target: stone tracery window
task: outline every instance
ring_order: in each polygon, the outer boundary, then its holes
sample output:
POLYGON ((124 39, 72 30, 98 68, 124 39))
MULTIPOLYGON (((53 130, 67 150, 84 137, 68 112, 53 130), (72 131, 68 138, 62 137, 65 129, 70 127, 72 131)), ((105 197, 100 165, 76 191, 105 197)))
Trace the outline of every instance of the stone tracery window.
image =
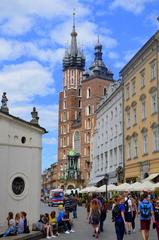
POLYGON ((74 149, 76 153, 80 153, 80 134, 77 130, 74 134, 74 149))

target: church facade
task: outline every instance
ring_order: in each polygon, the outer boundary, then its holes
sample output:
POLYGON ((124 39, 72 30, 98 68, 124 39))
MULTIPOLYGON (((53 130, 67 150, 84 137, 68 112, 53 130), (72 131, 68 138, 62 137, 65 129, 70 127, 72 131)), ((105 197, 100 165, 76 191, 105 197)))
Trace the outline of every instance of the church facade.
POLYGON ((114 81, 112 72, 105 65, 102 58, 102 46, 98 40, 97 44, 95 46, 94 60, 89 69, 89 73, 85 71, 85 58, 82 51, 77 47, 77 33, 75 29, 75 25, 73 23, 73 29, 71 35, 71 46, 65 53, 63 61, 63 90, 59 96, 59 111, 58 134, 58 181, 57 186, 65 188, 74 188, 87 186, 90 178, 91 160, 91 140, 96 124, 96 109, 97 105, 103 96, 106 95, 107 87, 114 81))
POLYGON ((6 93, 3 93, 2 101, 2 105, 0 109, 0 177, 0 191, 1 189, 0 197, 0 225, 2 226, 7 225, 7 220, 8 212, 11 211, 15 214, 20 211, 24 211, 27 213, 27 217, 30 224, 34 223, 39 219, 40 207, 40 195, 41 165, 42 143, 42 135, 47 131, 38 125, 38 113, 34 107, 32 113, 32 120, 29 122, 23 120, 10 114, 7 105, 7 100, 6 93))

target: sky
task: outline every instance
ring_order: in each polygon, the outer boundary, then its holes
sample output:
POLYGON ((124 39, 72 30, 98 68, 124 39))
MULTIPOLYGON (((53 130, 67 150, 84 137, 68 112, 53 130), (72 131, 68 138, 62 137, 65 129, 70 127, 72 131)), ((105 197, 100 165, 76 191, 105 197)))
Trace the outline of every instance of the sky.
POLYGON ((72 30, 72 14, 75 8, 76 16, 76 30, 78 34, 78 46, 82 48, 86 57, 86 68, 88 68, 94 57, 94 47, 97 41, 98 35, 103 47, 103 57, 106 65, 114 74, 114 79, 119 79, 119 71, 154 33, 159 29, 159 24, 156 19, 159 14, 159 1, 157 0, 0 0, 0 96, 3 92, 7 92, 8 102, 10 113, 14 115, 30 121, 32 108, 36 106, 39 113, 40 121, 40 125, 48 130, 49 133, 43 136, 43 145, 42 168, 44 170, 57 160, 57 156, 58 114, 58 105, 59 93, 63 88, 63 80, 62 61, 66 47, 70 46, 70 34, 72 30))

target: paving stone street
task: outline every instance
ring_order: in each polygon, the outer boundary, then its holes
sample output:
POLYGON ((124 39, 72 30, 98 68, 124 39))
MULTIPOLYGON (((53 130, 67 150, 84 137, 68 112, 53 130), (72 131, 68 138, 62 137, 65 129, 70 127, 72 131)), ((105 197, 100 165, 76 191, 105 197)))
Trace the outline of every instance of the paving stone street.
MULTIPOLYGON (((64 240, 91 240, 95 239, 92 235, 92 226, 88 224, 88 222, 86 218, 86 211, 84 207, 78 207, 78 218, 73 221, 74 224, 73 228, 75 231, 75 233, 72 233, 68 235, 66 234, 59 234, 61 235, 55 239, 64 240)), ((116 240, 116 237, 114 229, 114 225, 111 221, 111 212, 109 212, 106 220, 104 226, 104 232, 100 234, 99 239, 102 240, 116 240)), ((140 227, 139 220, 136 220, 136 233, 132 233, 131 235, 125 236, 124 240, 141 240, 141 234, 139 229, 140 227)), ((41 213, 50 212, 51 212, 52 208, 51 207, 47 207, 47 205, 42 204, 41 213)), ((152 228, 150 235, 150 240, 157 240, 156 230, 153 230, 152 228)))

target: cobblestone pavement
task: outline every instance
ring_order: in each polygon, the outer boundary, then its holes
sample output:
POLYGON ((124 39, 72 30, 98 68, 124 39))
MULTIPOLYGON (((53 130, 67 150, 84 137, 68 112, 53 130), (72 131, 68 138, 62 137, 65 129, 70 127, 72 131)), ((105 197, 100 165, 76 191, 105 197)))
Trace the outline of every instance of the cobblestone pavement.
MULTIPOLYGON (((65 240, 91 240, 95 239, 92 235, 92 226, 88 224, 88 222, 86 219, 86 212, 85 208, 81 207, 78 207, 78 218, 73 221, 74 225, 73 228, 75 231, 75 233, 72 233, 68 235, 66 234, 60 234, 60 236, 54 239, 65 240)), ((100 240, 116 240, 115 230, 114 229, 114 225, 111 221, 111 214, 110 211, 104 225, 104 232, 100 234, 99 239, 100 240)), ((140 225, 138 219, 136 222, 137 227, 136 228, 136 233, 132 233, 131 235, 125 236, 124 240, 141 240, 141 234, 139 230, 140 225)), ((150 236, 150 240, 157 240, 156 230, 151 230, 150 236)), ((43 205, 42 208, 41 212, 43 213, 45 212, 49 212, 53 209, 50 207, 49 207, 43 205)))

